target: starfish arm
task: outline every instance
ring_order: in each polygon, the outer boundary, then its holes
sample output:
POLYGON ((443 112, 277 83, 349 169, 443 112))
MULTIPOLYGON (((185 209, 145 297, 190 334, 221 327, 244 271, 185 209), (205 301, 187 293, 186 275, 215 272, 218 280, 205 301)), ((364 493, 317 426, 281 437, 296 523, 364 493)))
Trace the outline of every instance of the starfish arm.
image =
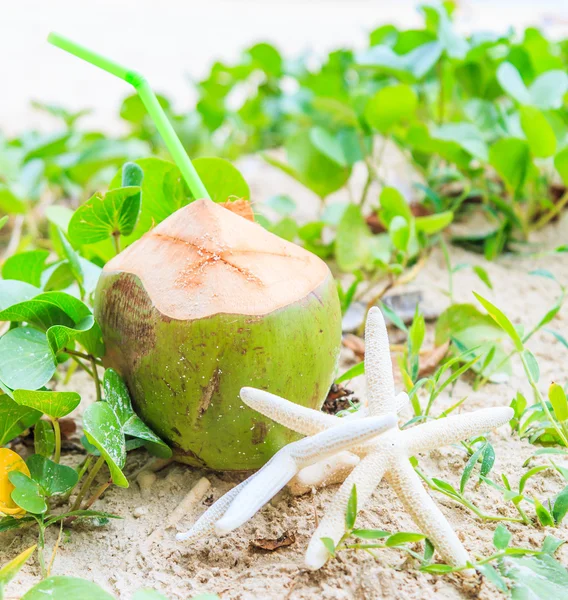
POLYGON ((287 446, 279 452, 259 471, 252 477, 247 480, 248 484, 239 491, 238 495, 233 497, 229 505, 214 526, 216 534, 222 534, 229 533, 246 522, 279 492, 297 472, 298 468, 295 460, 291 457, 287 446))
POLYGON ((245 387, 240 390, 240 395, 245 404, 286 427, 304 435, 312 435, 335 425, 340 422, 339 418, 294 403, 263 390, 249 387, 245 387))
POLYGON ((297 496, 305 494, 315 489, 343 482, 349 474, 360 461, 359 457, 351 452, 343 451, 300 470, 296 476, 289 483, 288 488, 291 494, 297 496))
POLYGON ((282 489, 301 468, 333 455, 355 444, 363 443, 395 425, 396 420, 392 414, 380 417, 370 417, 361 421, 350 420, 337 426, 285 446, 256 474, 233 501, 219 521, 215 525, 216 532, 220 534, 230 532, 246 522, 265 504, 282 489))
POLYGON ((219 520, 224 514, 232 502, 256 474, 255 474, 230 490, 226 493, 209 508, 194 524, 187 532, 177 534, 175 538, 179 541, 187 541, 192 542, 210 533, 214 530, 215 522, 219 520))
POLYGON ((370 413, 375 415, 396 412, 396 406, 394 392, 394 382, 387 329, 382 313, 378 307, 372 307, 368 313, 365 334, 365 371, 367 382, 368 404, 370 413))
POLYGON ((331 538, 336 546, 345 532, 345 517, 347 504, 354 484, 357 490, 358 508, 362 508, 369 500, 373 492, 380 482, 385 472, 388 462, 387 454, 381 452, 373 452, 361 460, 342 485, 327 508, 325 515, 312 537, 306 553, 305 560, 307 567, 315 570, 322 567, 330 556, 320 538, 331 538))
POLYGON ((388 474, 388 479, 404 507, 412 517, 420 530, 433 544, 443 559, 453 566, 464 566, 469 560, 468 553, 452 528, 438 507, 425 490, 421 481, 408 460, 405 456, 399 456, 388 474))
POLYGON ((500 407, 482 409, 469 413, 439 419, 405 430, 401 432, 403 443, 407 446, 409 455, 434 449, 464 440, 476 435, 480 435, 506 423, 513 417, 514 411, 509 407, 500 407))

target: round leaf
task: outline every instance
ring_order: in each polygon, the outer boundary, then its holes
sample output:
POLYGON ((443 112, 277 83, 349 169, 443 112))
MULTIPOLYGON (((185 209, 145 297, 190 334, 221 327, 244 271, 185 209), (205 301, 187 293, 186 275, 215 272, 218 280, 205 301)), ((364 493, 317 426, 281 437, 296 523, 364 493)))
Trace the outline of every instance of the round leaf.
POLYGON ((29 470, 26 464, 20 456, 11 450, 6 448, 0 448, 0 514, 15 515, 25 512, 10 498, 15 486, 11 482, 8 475, 13 472, 19 472, 29 476, 29 470))
POLYGON ((69 600, 73 599, 88 600, 114 600, 113 596, 94 583, 83 579, 65 576, 53 576, 45 579, 37 584, 22 596, 22 600, 44 600, 48 598, 51 600, 69 600))
POLYGON ((206 157, 193 160, 194 167, 214 202, 225 202, 232 197, 250 199, 250 190, 248 185, 238 169, 225 159, 214 157, 206 157))
POLYGON ((411 120, 414 117, 418 103, 416 94, 410 86, 402 84, 381 88, 368 102, 365 108, 365 118, 370 125, 382 133, 387 133, 394 127, 405 121, 411 120))
POLYGON ((56 369, 56 365, 45 334, 30 327, 18 327, 7 332, 0 340, 0 380, 11 389, 22 388, 37 389, 48 383, 56 369))

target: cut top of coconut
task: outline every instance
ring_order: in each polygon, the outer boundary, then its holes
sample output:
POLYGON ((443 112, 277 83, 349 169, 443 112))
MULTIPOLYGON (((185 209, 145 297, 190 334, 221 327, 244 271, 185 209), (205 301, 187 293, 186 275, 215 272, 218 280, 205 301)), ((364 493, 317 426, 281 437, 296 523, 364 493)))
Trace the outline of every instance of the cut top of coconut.
POLYGON ((304 298, 317 289, 331 274, 325 262, 310 252, 269 232, 262 227, 209 200, 202 199, 181 208, 107 263, 103 273, 131 273, 140 279, 149 297, 158 311, 172 319, 187 320, 198 319, 221 313, 252 315, 264 315, 304 298))

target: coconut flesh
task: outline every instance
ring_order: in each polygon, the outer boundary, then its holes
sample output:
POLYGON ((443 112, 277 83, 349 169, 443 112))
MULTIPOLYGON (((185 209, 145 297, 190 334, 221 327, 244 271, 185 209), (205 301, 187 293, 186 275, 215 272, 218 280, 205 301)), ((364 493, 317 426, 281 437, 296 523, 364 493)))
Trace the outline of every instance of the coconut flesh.
POLYGON ((115 368, 127 382, 135 409, 142 419, 173 448, 176 460, 217 470, 245 470, 259 468, 279 449, 299 436, 246 407, 238 395, 243 386, 259 387, 308 407, 320 409, 333 379, 339 354, 341 335, 341 315, 335 282, 326 264, 313 254, 274 235, 242 215, 247 212, 233 202, 235 212, 209 200, 198 200, 178 210, 106 264, 100 278, 95 299, 95 315, 101 326, 106 345, 105 366, 115 368))

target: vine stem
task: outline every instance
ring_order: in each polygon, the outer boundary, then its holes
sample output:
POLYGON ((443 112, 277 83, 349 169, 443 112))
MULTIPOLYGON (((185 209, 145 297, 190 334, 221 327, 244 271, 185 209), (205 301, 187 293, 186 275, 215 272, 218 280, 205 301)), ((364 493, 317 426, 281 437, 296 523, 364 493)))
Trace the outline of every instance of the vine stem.
POLYGON ((55 441, 54 462, 59 464, 61 455, 61 432, 59 423, 58 419, 54 418, 51 420, 54 431, 55 441))
POLYGON ((105 462, 104 457, 101 455, 91 470, 87 478, 82 486, 74 503, 72 507, 70 512, 74 511, 79 510, 83 499, 90 488, 98 473, 104 464, 105 462))
POLYGON ((92 369, 93 373, 93 378, 95 383, 96 395, 96 400, 98 401, 102 400, 101 385, 97 370, 97 364, 94 357, 92 357, 91 360, 92 369))
POLYGON ((540 229, 561 212, 568 204, 568 190, 548 213, 547 213, 529 227, 529 231, 540 229))
POLYGON ((92 362, 94 361, 97 365, 102 366, 102 361, 91 354, 81 352, 66 348, 65 347, 62 351, 67 354, 71 356, 77 357, 92 362))

